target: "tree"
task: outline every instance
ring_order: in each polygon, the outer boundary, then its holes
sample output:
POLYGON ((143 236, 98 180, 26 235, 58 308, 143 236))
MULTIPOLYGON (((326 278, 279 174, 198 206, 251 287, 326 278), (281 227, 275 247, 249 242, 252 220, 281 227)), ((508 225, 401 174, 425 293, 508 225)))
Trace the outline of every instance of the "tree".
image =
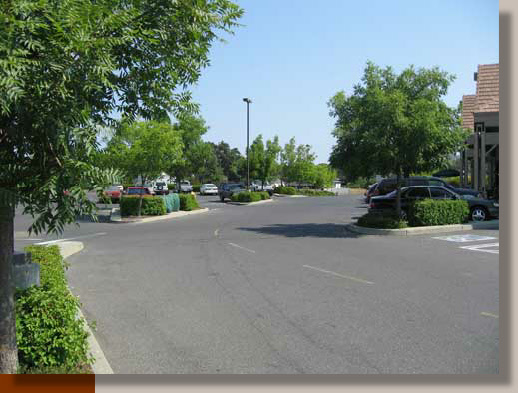
POLYGON ((288 183, 296 181, 296 170, 295 166, 297 157, 296 150, 295 138, 294 137, 290 139, 289 143, 285 144, 284 148, 281 153, 281 179, 283 183, 288 183))
POLYGON ((114 173, 99 170, 91 160, 96 147, 96 134, 99 127, 114 125, 116 117, 158 119, 171 112, 176 116, 185 111, 195 111, 198 107, 191 102, 190 93, 183 89, 198 80, 202 69, 208 64, 208 52, 219 30, 230 32, 243 12, 241 8, 227 0, 176 1, 158 0, 97 0, 42 0, 38 1, 0 0, 0 124, 0 373, 16 373, 17 358, 12 273, 14 206, 21 203, 25 212, 38 216, 30 228, 34 232, 63 230, 64 225, 75 221, 76 213, 92 213, 93 206, 87 199, 85 191, 114 181, 114 173))
POLYGON ((202 138, 201 137, 208 131, 208 127, 202 117, 191 114, 184 114, 179 117, 178 122, 173 125, 174 130, 178 132, 181 137, 183 144, 183 159, 171 163, 168 170, 168 173, 176 178, 177 185, 179 189, 181 180, 191 177, 195 172, 197 150, 195 146, 203 143, 202 138))
POLYGON ((337 171, 333 169, 327 164, 321 163, 313 167, 313 187, 317 188, 333 187, 333 182, 337 177, 337 171))
POLYGON ((413 172, 421 172, 435 169, 445 162, 451 154, 458 150, 466 137, 466 133, 460 128, 457 111, 448 107, 442 100, 455 76, 442 71, 437 68, 415 70, 412 65, 398 75, 389 67, 382 69, 368 61, 361 83, 355 85, 353 94, 347 98, 344 92, 339 92, 329 100, 330 115, 336 119, 335 128, 333 134, 337 140, 330 157, 330 162, 333 167, 342 169, 351 178, 370 177, 377 173, 383 175, 396 174, 398 186, 397 199, 397 213, 400 214, 400 189, 402 176, 408 176, 413 172))
POLYGON ((212 144, 208 142, 200 142, 193 146, 188 153, 189 159, 193 173, 197 178, 200 183, 205 183, 205 181, 209 180, 218 182, 221 178, 223 173, 220 167, 212 144))
POLYGON ((281 150, 277 136, 275 136, 273 140, 267 140, 265 149, 261 133, 253 142, 250 149, 250 173, 252 178, 255 179, 260 180, 262 187, 264 187, 264 183, 270 180, 276 168, 276 160, 281 150))
POLYGON ((229 181, 237 181, 241 179, 238 173, 238 165, 239 161, 242 156, 237 148, 230 149, 229 145, 223 141, 219 142, 221 143, 214 145, 215 152, 220 166, 222 168, 223 174, 229 181))
MULTIPOLYGON (((142 187, 150 180, 157 178, 173 164, 181 160, 183 145, 181 137, 173 128, 170 124, 153 121, 147 122, 135 122, 122 125, 115 136, 109 143, 105 151, 112 165, 116 166, 123 171, 130 178, 135 178, 140 177, 142 187)), ((138 209, 138 215, 141 215, 142 194, 141 196, 138 209)))

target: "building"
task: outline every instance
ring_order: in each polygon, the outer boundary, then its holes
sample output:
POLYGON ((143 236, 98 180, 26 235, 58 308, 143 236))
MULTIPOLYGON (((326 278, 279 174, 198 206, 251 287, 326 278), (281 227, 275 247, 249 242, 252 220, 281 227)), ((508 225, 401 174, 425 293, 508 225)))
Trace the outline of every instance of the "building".
POLYGON ((463 105, 462 114, 462 127, 473 132, 466 141, 466 148, 462 153, 461 185, 465 187, 469 186, 482 192, 484 196, 498 198, 499 148, 499 64, 478 65, 478 70, 473 74, 476 82, 476 95, 464 95, 462 101, 463 105))

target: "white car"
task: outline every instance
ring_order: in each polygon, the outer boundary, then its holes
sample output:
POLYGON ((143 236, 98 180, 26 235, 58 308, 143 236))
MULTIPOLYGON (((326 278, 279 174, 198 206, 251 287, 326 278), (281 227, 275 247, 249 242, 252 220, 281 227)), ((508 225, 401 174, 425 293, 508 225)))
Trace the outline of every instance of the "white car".
POLYGON ((216 185, 212 184, 202 184, 200 188, 200 195, 217 195, 218 193, 218 188, 216 185))

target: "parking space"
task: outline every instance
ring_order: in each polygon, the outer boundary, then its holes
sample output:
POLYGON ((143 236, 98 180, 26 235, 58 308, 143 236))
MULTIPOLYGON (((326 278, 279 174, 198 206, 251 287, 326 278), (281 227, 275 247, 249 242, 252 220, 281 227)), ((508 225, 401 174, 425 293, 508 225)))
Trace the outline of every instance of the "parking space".
POLYGON ((499 253, 498 230, 495 235, 481 234, 465 234, 467 233, 444 236, 440 236, 432 237, 432 239, 453 243, 457 243, 456 246, 461 250, 466 250, 485 253, 494 254, 498 255, 499 253))

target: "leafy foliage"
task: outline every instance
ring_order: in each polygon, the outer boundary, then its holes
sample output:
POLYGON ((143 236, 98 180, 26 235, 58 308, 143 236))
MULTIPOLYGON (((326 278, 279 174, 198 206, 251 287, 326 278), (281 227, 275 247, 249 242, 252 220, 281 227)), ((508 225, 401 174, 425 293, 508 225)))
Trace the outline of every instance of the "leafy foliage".
POLYGON ((244 191, 239 193, 232 195, 231 200, 234 202, 257 202, 264 199, 264 196, 262 196, 261 192, 244 191))
POLYGON ((382 69, 368 61, 361 83, 354 86, 354 93, 347 98, 344 92, 339 92, 329 101, 330 115, 336 119, 333 134, 338 142, 333 148, 330 161, 334 167, 342 169, 351 180, 360 177, 371 177, 376 174, 387 175, 391 173, 408 177, 410 173, 431 170, 443 166, 448 160, 450 155, 460 149, 467 134, 461 129, 459 114, 456 109, 452 109, 446 106, 442 99, 454 77, 436 68, 416 70, 411 66, 398 75, 389 67, 382 69))
POLYGON ((297 190, 293 187, 279 186, 281 187, 275 187, 274 189, 274 193, 280 194, 291 195, 295 195, 297 194, 297 190))
POLYGON ((196 198, 195 195, 191 194, 181 194, 179 195, 180 201, 180 210, 185 211, 190 211, 199 209, 200 207, 196 198))
POLYGON ((40 287, 33 286, 25 290, 18 291, 16 295, 16 319, 17 341, 21 372, 30 373, 36 369, 45 369, 47 373, 52 368, 60 370, 77 370, 78 367, 92 363, 93 359, 89 358, 88 353, 87 334, 84 327, 85 320, 76 318, 79 302, 68 290, 65 274, 66 265, 61 257, 58 246, 30 246, 25 249, 32 254, 32 260, 40 265, 40 287))
POLYGON ((467 222, 470 210, 469 209, 468 202, 464 200, 440 200, 426 199, 414 202, 410 207, 408 217, 411 226, 427 226, 440 225, 459 224, 467 222))
POLYGON ((159 196, 156 197, 148 196, 141 198, 138 196, 126 196, 121 198, 120 204, 121 216, 139 216, 139 203, 141 199, 141 210, 140 215, 162 215, 167 214, 166 203, 163 197, 159 196))

